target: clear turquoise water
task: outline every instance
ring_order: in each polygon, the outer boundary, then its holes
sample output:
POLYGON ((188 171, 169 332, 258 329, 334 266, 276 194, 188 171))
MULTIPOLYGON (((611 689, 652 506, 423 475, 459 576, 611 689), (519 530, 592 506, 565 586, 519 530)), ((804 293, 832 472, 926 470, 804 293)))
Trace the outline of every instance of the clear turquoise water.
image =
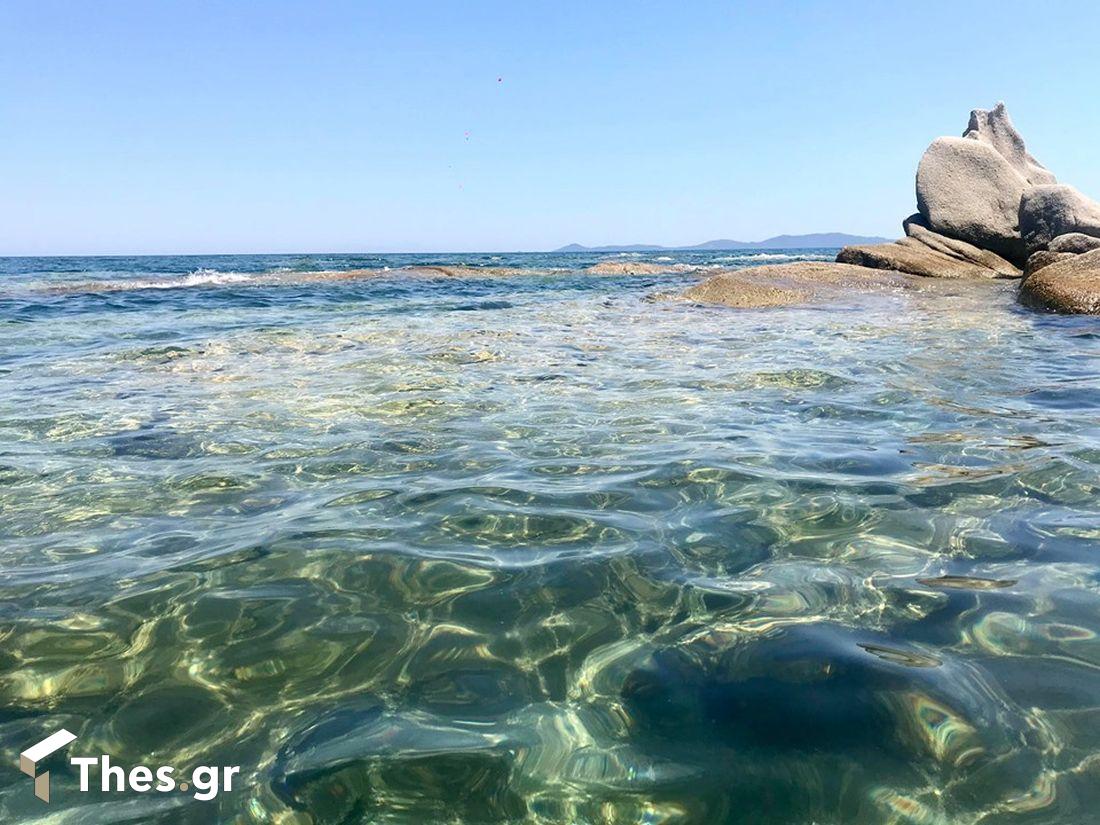
MULTIPOLYGON (((1096 319, 1042 315, 1016 307, 1013 284, 950 284, 927 294, 873 294, 818 308, 738 311, 659 299, 699 279, 698 271, 635 276, 590 275, 584 268, 612 255, 0 259, 0 822, 74 823, 1072 823, 1092 822, 1100 805, 1100 339, 1096 319), (241 765, 237 789, 203 804, 184 794, 81 794, 64 759, 52 764, 54 802, 46 808, 15 767, 22 749, 62 725, 78 735, 69 755, 108 753, 117 764, 241 765), (401 267, 457 264, 539 270, 436 277, 401 267), (388 268, 378 277, 333 280, 317 271, 388 268)), ((669 254, 669 263, 715 268, 785 260, 727 253, 669 254)))

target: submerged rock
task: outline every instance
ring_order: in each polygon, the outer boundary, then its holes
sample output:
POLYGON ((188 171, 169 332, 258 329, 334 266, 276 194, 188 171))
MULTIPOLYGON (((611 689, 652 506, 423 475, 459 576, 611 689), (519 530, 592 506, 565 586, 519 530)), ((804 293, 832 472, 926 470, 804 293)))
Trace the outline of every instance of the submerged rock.
POLYGON ((993 146, 981 141, 965 138, 941 137, 932 142, 920 161, 916 181, 917 205, 927 227, 939 233, 994 252, 1014 262, 1024 260, 1024 246, 1019 229, 1019 209, 1021 197, 1030 184, 993 146))
POLYGON ((916 578, 917 583, 927 586, 936 588, 984 590, 989 589, 1001 589, 1011 587, 1018 583, 1016 579, 994 579, 970 576, 950 575, 944 575, 937 577, 916 578))
POLYGON ((1100 204, 1084 195, 1072 186, 1061 184, 1034 186, 1024 193, 1019 204, 1019 225, 1028 249, 1032 251, 1048 248, 1055 238, 1067 234, 1083 234, 1090 237, 1100 238, 1100 204))
POLYGON ((644 275, 691 271, 695 270, 697 267, 685 264, 618 261, 603 261, 589 267, 585 271, 592 274, 609 275, 644 275))
POLYGON ((1021 286, 1021 300, 1031 305, 1061 312, 1084 314, 1100 314, 1100 249, 1079 255, 1061 254, 1058 260, 1043 267, 1026 278, 1021 286))
POLYGON ((786 306, 835 299, 851 292, 903 287, 912 284, 909 276, 897 271, 869 268, 841 263, 811 262, 799 262, 786 264, 760 266, 727 272, 714 276, 684 292, 682 298, 702 303, 713 303, 740 308, 761 308, 786 306))
POLYGON ((1014 127, 1003 102, 999 102, 992 110, 975 109, 971 112, 969 124, 963 137, 980 141, 994 148, 1031 185, 1056 183, 1056 177, 1028 153, 1023 139, 1014 127))
POLYGON ((749 641, 705 636, 684 645, 659 650, 626 677, 621 690, 623 704, 638 735, 720 743, 739 752, 861 753, 910 765, 924 760, 958 768, 1008 749, 1006 731, 997 718, 1004 708, 994 701, 979 672, 964 664, 896 642, 883 635, 830 624, 797 625, 749 641))

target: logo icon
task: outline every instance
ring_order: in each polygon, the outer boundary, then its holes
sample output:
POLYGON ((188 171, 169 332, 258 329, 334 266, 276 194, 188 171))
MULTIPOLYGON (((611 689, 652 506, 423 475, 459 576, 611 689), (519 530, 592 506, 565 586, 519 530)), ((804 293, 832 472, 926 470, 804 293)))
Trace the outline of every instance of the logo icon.
POLYGON ((78 737, 67 730, 61 729, 27 749, 20 754, 20 770, 34 780, 34 792, 37 797, 47 803, 50 801, 50 775, 48 771, 36 776, 36 764, 73 741, 78 737))

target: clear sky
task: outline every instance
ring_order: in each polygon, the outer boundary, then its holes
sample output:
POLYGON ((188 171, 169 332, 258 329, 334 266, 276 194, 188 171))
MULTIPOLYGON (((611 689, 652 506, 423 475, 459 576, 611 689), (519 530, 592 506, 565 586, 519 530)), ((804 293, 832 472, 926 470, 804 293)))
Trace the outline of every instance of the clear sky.
POLYGON ((937 135, 962 133, 970 109, 1004 100, 1033 153, 1063 180, 1100 197, 1099 3, 949 2, 552 2, 349 2, 227 2, 3 0, 0 4, 0 254, 316 251, 471 251, 548 249, 571 242, 689 244, 716 238, 756 240, 775 234, 823 231, 897 235, 901 219, 914 210, 913 174, 923 148, 937 135))

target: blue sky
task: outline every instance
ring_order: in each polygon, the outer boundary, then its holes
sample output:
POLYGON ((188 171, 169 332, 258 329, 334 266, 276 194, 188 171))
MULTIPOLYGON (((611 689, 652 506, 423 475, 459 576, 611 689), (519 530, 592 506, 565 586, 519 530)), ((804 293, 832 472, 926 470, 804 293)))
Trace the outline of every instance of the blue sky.
POLYGON ((1063 180, 1100 197, 1100 107, 1096 106, 1100 4, 995 2, 475 2, 66 2, 5 0, 0 12, 0 254, 322 251, 538 250, 573 242, 689 244, 720 237, 754 240, 785 232, 837 231, 897 235, 901 219, 914 209, 912 177, 920 154, 932 137, 962 132, 970 109, 1004 100, 1033 153, 1063 180))

